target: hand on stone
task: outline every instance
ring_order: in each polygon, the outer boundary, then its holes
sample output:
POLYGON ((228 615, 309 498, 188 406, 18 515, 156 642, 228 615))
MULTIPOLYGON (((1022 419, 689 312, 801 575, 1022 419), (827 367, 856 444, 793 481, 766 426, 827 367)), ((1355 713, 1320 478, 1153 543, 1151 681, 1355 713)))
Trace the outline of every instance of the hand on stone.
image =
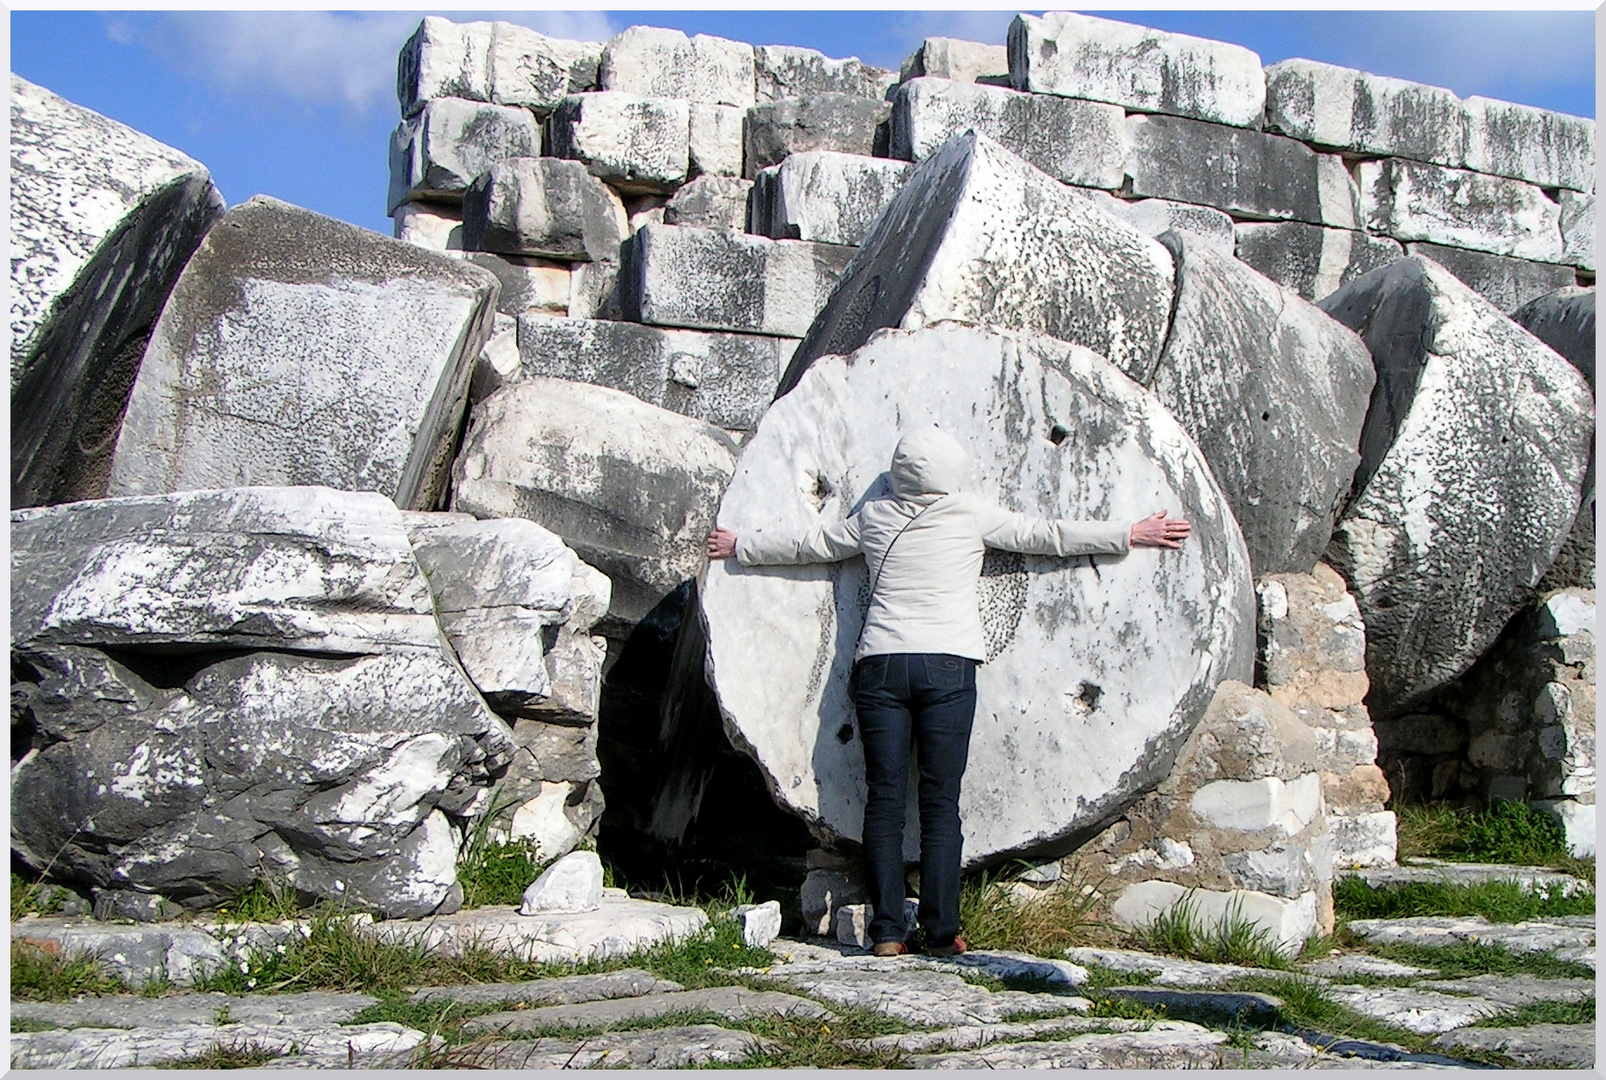
POLYGON ((730 558, 734 556, 737 537, 735 532, 725 529, 716 527, 706 537, 706 554, 710 560, 730 558))
POLYGON ((1132 547, 1179 548, 1190 532, 1192 525, 1185 519, 1167 519, 1167 511, 1163 510, 1133 524, 1130 533, 1130 543, 1132 547))

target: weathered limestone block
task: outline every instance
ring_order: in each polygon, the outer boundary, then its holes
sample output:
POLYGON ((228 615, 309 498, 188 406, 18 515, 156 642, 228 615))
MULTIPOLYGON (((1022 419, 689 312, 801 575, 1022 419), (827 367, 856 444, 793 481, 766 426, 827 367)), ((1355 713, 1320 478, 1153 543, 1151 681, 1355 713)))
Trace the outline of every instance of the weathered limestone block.
POLYGON ((475 360, 489 335, 497 290, 495 278, 483 270, 260 195, 229 211, 189 261, 157 323, 136 379, 113 458, 108 493, 114 496, 266 484, 325 484, 338 489, 379 491, 407 509, 430 509, 441 499, 475 360))
POLYGON ((1504 101, 1472 96, 1463 102, 1467 118, 1467 147, 1464 165, 1471 170, 1519 179, 1538 186, 1568 189, 1577 192, 1593 192, 1595 163, 1595 125, 1593 120, 1504 101))
POLYGON ((529 28, 504 22, 478 22, 458 23, 436 16, 427 16, 403 47, 398 58, 397 90, 403 116, 413 116, 432 98, 451 97, 527 108, 540 117, 551 111, 565 96, 596 88, 602 44, 550 38, 529 28))
POLYGON ((791 98, 807 98, 828 92, 875 99, 884 99, 898 79, 894 72, 862 63, 857 57, 834 60, 815 50, 790 46, 771 45, 754 47, 756 102, 761 103, 791 98))
POLYGON ((571 300, 568 314, 570 318, 590 318, 618 320, 622 318, 618 286, 619 266, 616 262, 575 263, 571 285, 571 300))
POLYGON ((1007 47, 941 37, 929 37, 902 63, 899 82, 925 76, 991 85, 1009 85, 1009 63, 1007 47))
POLYGON ((745 110, 736 107, 692 101, 689 106, 689 168, 692 173, 730 177, 740 177, 743 171, 745 110))
POLYGON ((1269 126, 1282 134, 1325 147, 1386 156, 1393 156, 1457 167, 1466 163, 1468 136, 1467 113, 1460 98, 1447 89, 1371 74, 1350 68, 1303 59, 1291 59, 1266 67, 1266 118, 1269 126))
POLYGON ((1237 903, 1243 918, 1262 927, 1281 950, 1296 952, 1311 935, 1332 930, 1331 883, 1333 860, 1327 813, 1315 764, 1318 742, 1314 729, 1266 694, 1230 680, 1217 689, 1202 719, 1184 744, 1168 776, 1124 812, 1123 816, 1072 858, 1079 868, 1104 878, 1110 918, 1120 925, 1140 928, 1180 902, 1192 908, 1196 921, 1211 930, 1237 903))
POLYGON ((689 161, 689 107, 685 101, 656 97, 640 97, 612 91, 572 95, 563 100, 548 120, 547 143, 551 156, 582 161, 590 172, 626 193, 652 193, 672 190, 685 180, 689 161))
POLYGON ((13 701, 27 740, 14 771, 13 847, 26 861, 91 885, 160 894, 191 907, 215 906, 266 874, 281 876, 303 893, 411 918, 455 907, 458 830, 482 808, 513 750, 511 736, 445 652, 425 580, 410 552, 399 511, 378 494, 259 488, 77 503, 13 516, 13 701), (63 541, 73 536, 78 554, 62 559, 63 541))
POLYGON ((790 155, 781 164, 761 170, 756 176, 750 231, 780 239, 796 239, 857 246, 909 176, 913 166, 905 162, 829 151, 811 151, 790 155))
POLYGON ((1546 814, 1561 824, 1565 844, 1569 853, 1576 858, 1596 858, 1596 827, 1597 811, 1595 805, 1573 800, 1541 800, 1532 804, 1533 808, 1546 814))
POLYGON ((624 250, 620 281, 621 307, 627 319, 652 325, 798 337, 807 332, 817 312, 826 303, 854 251, 844 246, 769 239, 731 231, 648 225, 637 231, 624 250))
POLYGON ((744 127, 744 176, 752 180, 758 172, 798 152, 825 150, 867 156, 886 156, 886 127, 892 106, 884 100, 829 93, 805 98, 779 100, 755 106, 747 112, 744 127))
MULTIPOLYGON (((1066 847, 1161 778, 1221 678, 1247 678, 1252 666, 1252 602, 1245 550, 1232 516, 1195 447, 1159 403, 1090 351, 1053 339, 950 324, 909 332, 883 332, 853 355, 824 357, 766 413, 721 504, 719 522, 725 528, 799 533, 820 517, 845 515, 866 493, 875 493, 907 416, 936 422, 967 446, 978 495, 1038 516, 1135 520, 1163 505, 1197 523, 1182 553, 1099 560, 1095 576, 1085 561, 994 555, 983 573, 983 624, 989 628, 989 661, 978 671, 979 717, 961 802, 967 865, 1066 847), (1126 626, 1119 649, 1092 627, 1126 626), (1151 601, 1159 593, 1192 599, 1161 606, 1151 601)), ((708 566, 699 598, 708 640, 707 670, 731 742, 757 760, 776 802, 804 819, 820 838, 858 840, 862 823, 862 748, 855 735, 846 680, 865 599, 865 570, 856 559, 828 566, 743 568, 727 560, 708 566)), ((912 818, 905 854, 916 852, 912 818)))
POLYGON ((1560 208, 1537 187, 1520 181, 1393 158, 1359 164, 1360 199, 1366 227, 1404 241, 1422 241, 1551 263, 1562 262, 1563 251, 1560 224, 1560 208))
POLYGON ((463 250, 463 227, 461 207, 429 203, 407 202, 396 208, 392 213, 394 238, 434 251, 442 252, 463 250))
POLYGON ((546 869, 524 892, 519 913, 525 915, 584 913, 598 910, 601 906, 603 885, 603 868, 595 851, 577 851, 563 856, 546 869))
POLYGON ((403 120, 392 134, 390 145, 390 185, 386 213, 393 213, 403 204, 412 200, 459 201, 476 178, 497 163, 513 158, 535 158, 541 154, 541 128, 527 109, 484 104, 455 98, 430 100, 416 116, 403 120))
POLYGON ((1235 244, 1234 225, 1230 216, 1213 208, 1160 199, 1125 200, 1104 191, 1088 189, 1081 192, 1102 210, 1129 223, 1146 235, 1158 238, 1163 233, 1173 230, 1188 233, 1224 255, 1233 256, 1235 244))
POLYGON ((1317 153, 1299 141, 1272 134, 1168 116, 1132 116, 1127 119, 1130 152, 1126 168, 1133 195, 1159 197, 1215 207, 1239 217, 1297 221, 1346 229, 1361 228, 1360 200, 1355 185, 1338 154, 1317 153))
POLYGON ((1246 127, 1261 123, 1266 99, 1266 83, 1258 54, 1236 45, 1068 12, 1050 12, 1041 17, 1018 15, 1008 30, 1008 56, 1012 85, 1017 89, 1113 103, 1134 112, 1163 113, 1246 127))
POLYGON ((627 629, 685 580, 695 576, 702 561, 702 540, 712 523, 717 502, 734 468, 735 446, 722 430, 646 403, 618 390, 537 376, 496 392, 478 406, 454 468, 453 509, 482 517, 525 517, 558 534, 584 561, 606 573, 614 585, 608 616, 602 628, 627 629))
POLYGON ((918 166, 875 224, 800 346, 779 388, 786 393, 819 355, 852 353, 883 327, 913 330, 942 319, 1047 334, 1094 350, 1141 383, 1150 378, 1168 327, 1174 270, 1165 248, 978 133, 967 133, 918 166))
POLYGON ((606 386, 629 393, 641 400, 727 430, 753 430, 773 398, 775 386, 795 344, 791 339, 755 335, 666 330, 627 322, 527 316, 520 321, 519 346, 523 376, 547 376, 606 386))
POLYGON ((564 624, 571 608, 570 582, 577 557, 556 536, 532 522, 519 519, 481 521, 462 514, 417 514, 407 517, 409 539, 434 596, 437 616, 465 671, 488 704, 502 714, 518 714, 550 693, 551 683, 544 659, 544 630, 564 624))
MULTIPOLYGON (((536 778, 539 768, 531 753, 521 746, 503 784, 498 787, 499 796, 523 799, 505 818, 505 823, 492 824, 487 832, 497 841, 526 840, 532 844, 534 858, 545 861, 562 856, 596 837, 603 809, 602 788, 595 782, 542 781, 536 778)), ((516 725, 514 739, 529 738, 531 721, 522 721, 516 725)), ((595 727, 589 729, 567 728, 564 734, 594 737, 595 727)))
POLYGON ((516 255, 499 255, 486 252, 474 252, 464 255, 465 261, 489 271, 495 275, 500 285, 497 310, 502 316, 514 317, 531 311, 563 315, 567 313, 572 297, 572 272, 571 263, 516 255))
POLYGON ((1595 197, 1593 193, 1586 195, 1564 190, 1560 194, 1560 224, 1563 246, 1562 262, 1589 271, 1595 270, 1595 197))
POLYGON ((740 232, 746 229, 749 198, 755 182, 734 176, 703 175, 696 178, 678 190, 664 207, 664 224, 707 229, 720 229, 740 232))
POLYGON ((493 332, 475 363, 469 391, 469 405, 471 409, 505 382, 518 378, 519 362, 517 344, 517 320, 499 310, 494 317, 493 332))
POLYGON ((1448 273, 1428 260, 1411 257, 1358 279, 1324 301, 1321 308, 1358 332, 1373 354, 1379 380, 1362 438, 1353 498, 1336 527, 1327 560, 1346 578, 1366 620, 1371 711, 1382 716, 1398 715, 1425 694, 1468 669, 1526 600, 1560 547, 1577 511, 1594 423, 1589 386, 1577 371, 1448 273))
POLYGON ((1331 229, 1299 222, 1240 223, 1233 226, 1236 258, 1310 302, 1318 302, 1355 278, 1403 257, 1403 247, 1395 240, 1349 229, 1331 229))
POLYGON ((617 193, 589 172, 586 165, 579 161, 523 156, 491 164, 475 178, 463 196, 464 244, 469 250, 577 261, 616 261, 628 227, 624 206, 617 193))
POLYGON ((1573 283, 1576 279, 1571 267, 1539 262, 1436 244, 1412 242, 1404 246, 1406 255, 1426 257, 1445 268, 1503 312, 1511 312, 1532 299, 1573 283))
POLYGON ((747 43, 701 34, 690 37, 677 30, 633 25, 608 41, 603 50, 599 76, 601 89, 642 96, 668 98, 748 108, 755 103, 755 68, 753 47, 747 43))
POLYGON ((14 507, 101 497, 105 493, 107 459, 147 335, 185 263, 224 208, 204 166, 171 148, 13 75, 10 102, 11 499, 14 507))
POLYGON ((986 135, 1041 170, 1063 182, 1089 187, 1116 189, 1122 186, 1127 153, 1124 112, 1116 106, 942 79, 925 77, 907 81, 898 88, 891 115, 889 152, 891 157, 918 162, 928 157, 953 138, 972 129, 986 135))
POLYGON ((1374 380, 1370 355, 1358 337, 1318 309, 1234 259, 1185 233, 1171 232, 1161 236, 1177 268, 1177 289, 1170 330, 1150 387, 1197 443, 1236 516, 1256 573, 1307 572, 1325 548, 1358 462, 1356 449, 1374 380))

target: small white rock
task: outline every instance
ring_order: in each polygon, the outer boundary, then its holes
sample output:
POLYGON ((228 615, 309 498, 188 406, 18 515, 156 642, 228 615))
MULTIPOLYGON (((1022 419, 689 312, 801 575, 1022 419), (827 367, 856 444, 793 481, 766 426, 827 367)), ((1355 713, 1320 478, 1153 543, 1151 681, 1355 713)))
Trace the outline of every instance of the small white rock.
POLYGON ((772 900, 762 904, 752 905, 742 905, 735 909, 734 915, 742 925, 744 943, 751 948, 765 948, 779 935, 781 928, 781 912, 779 902, 772 900))
POLYGON ((597 910, 601 905, 603 890, 603 872, 599 857, 593 851, 575 851, 556 861, 523 893, 520 915, 579 913, 597 910))

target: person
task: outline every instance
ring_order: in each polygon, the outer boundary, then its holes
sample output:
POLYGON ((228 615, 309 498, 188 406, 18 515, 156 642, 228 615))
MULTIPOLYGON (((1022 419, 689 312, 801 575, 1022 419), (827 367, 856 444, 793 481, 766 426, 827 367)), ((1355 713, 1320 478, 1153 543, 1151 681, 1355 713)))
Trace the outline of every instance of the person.
POLYGON ((717 527, 705 539, 709 559, 736 558, 743 567, 840 561, 863 553, 872 584, 863 630, 856 649, 851 688, 865 760, 867 791, 862 838, 872 919, 868 930, 876 956, 907 953, 902 850, 911 742, 919 748, 920 896, 918 915, 929 955, 946 956, 965 951, 959 923, 959 873, 962 845, 958 805, 976 703, 976 667, 986 658, 977 587, 985 549, 1065 557, 1087 554, 1125 556, 1132 547, 1178 548, 1190 532, 1190 523, 1163 510, 1132 525, 1041 519, 1004 510, 963 489, 968 457, 955 439, 934 425, 905 432, 897 444, 890 467, 890 495, 866 500, 858 510, 838 521, 815 525, 802 537, 779 536, 757 529, 740 534, 717 527))

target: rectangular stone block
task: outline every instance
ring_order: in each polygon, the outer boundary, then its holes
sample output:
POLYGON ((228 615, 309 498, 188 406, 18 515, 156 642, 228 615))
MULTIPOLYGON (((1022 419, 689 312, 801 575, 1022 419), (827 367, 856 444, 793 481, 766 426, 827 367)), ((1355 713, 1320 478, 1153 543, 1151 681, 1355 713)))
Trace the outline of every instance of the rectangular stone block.
POLYGON ((617 193, 590 173, 583 162, 552 158, 519 157, 496 163, 477 177, 464 195, 464 246, 471 250, 579 261, 616 261, 627 224, 624 207, 617 193))
POLYGON ((748 111, 744 125, 745 177, 752 179, 762 169, 779 163, 791 154, 816 150, 828 150, 867 156, 886 156, 886 126, 891 106, 884 101, 838 94, 823 94, 808 98, 789 99, 758 105, 748 111))
POLYGON ((884 99, 898 78, 893 72, 862 63, 858 58, 832 59, 815 50, 785 45, 756 46, 754 50, 756 100, 760 103, 792 98, 805 98, 827 93, 836 93, 875 99, 884 99))
POLYGON ((755 74, 754 49, 750 44, 702 34, 691 37, 677 30, 634 25, 609 40, 603 48, 599 70, 600 89, 645 97, 659 97, 748 108, 755 102, 755 74))
POLYGON ((568 314, 569 318, 621 320, 618 285, 619 267, 618 262, 592 262, 575 264, 571 281, 571 300, 568 314))
POLYGON ((1422 241, 1552 263, 1561 261, 1563 251, 1560 224, 1560 208, 1537 187, 1516 180, 1393 158, 1360 164, 1360 198, 1367 228, 1404 241, 1422 241))
POLYGON ((398 59, 397 92, 403 116, 413 116, 431 99, 452 97, 527 108, 542 117, 566 96, 596 88, 602 44, 550 38, 531 29, 506 22, 459 22, 428 15, 402 48, 398 59))
POLYGON ((1292 59, 1266 67, 1267 90, 1266 114, 1269 127, 1293 138, 1331 148, 1407 158, 1457 167, 1465 162, 1467 144, 1467 115, 1460 98, 1450 90, 1371 74, 1350 68, 1303 59, 1292 59))
POLYGON ((1529 301, 1561 287, 1575 284, 1576 274, 1572 267, 1538 262, 1435 244, 1414 242, 1405 245, 1405 254, 1432 259, 1474 290, 1487 298, 1500 310, 1509 314, 1529 301))
POLYGON ((438 252, 461 252, 463 248, 462 207, 444 204, 407 202, 392 210, 393 237, 438 252))
POLYGON ((390 184, 386 213, 393 213, 402 203, 416 199, 457 202, 475 178, 494 164, 514 157, 535 157, 541 155, 541 127, 528 110, 441 97, 428 102, 417 115, 403 121, 393 132, 390 145, 390 184))
POLYGON ((900 82, 925 76, 965 82, 976 82, 988 85, 1009 85, 1008 51, 1005 47, 942 37, 929 37, 903 62, 900 73, 900 82))
POLYGON ((1297 221, 1348 229, 1361 227, 1356 188, 1339 156, 1317 153, 1297 140, 1261 132, 1170 116, 1132 116, 1126 119, 1130 149, 1126 167, 1133 196, 1158 197, 1217 208, 1238 217, 1297 221))
POLYGON ((1404 256, 1403 248, 1397 241, 1354 230, 1325 228, 1301 222, 1241 223, 1234 226, 1236 258, 1312 303, 1328 295, 1355 278, 1404 256))
POLYGON ((1257 126, 1262 120, 1267 88, 1258 54, 1240 46, 1067 12, 1050 12, 1041 17, 1018 15, 1008 30, 1008 53, 1011 82, 1016 89, 1114 103, 1130 111, 1162 113, 1239 126, 1257 126))
POLYGON ((1081 192, 1103 210, 1126 221, 1145 234, 1154 237, 1171 230, 1187 232, 1224 254, 1233 255, 1235 242, 1233 223, 1230 216, 1216 209, 1163 199, 1125 200, 1104 191, 1088 189, 1081 192))
POLYGON ((526 312, 540 312, 566 316, 572 297, 572 275, 570 263, 526 256, 474 252, 465 256, 466 260, 495 274, 501 286, 497 309, 502 314, 515 317, 526 312))
POLYGON ((1592 272, 1595 268, 1595 195, 1563 190, 1560 194, 1560 224, 1563 246, 1562 262, 1592 272))
POLYGON ((1351 815, 1333 814, 1328 818, 1332 836, 1333 866, 1345 868, 1394 865, 1397 856, 1396 817, 1392 811, 1378 811, 1351 815))
POLYGON ((972 129, 987 135, 1031 164, 1062 182, 1097 188, 1121 188, 1127 152, 1124 111, 1117 106, 923 76, 906 82, 897 91, 891 114, 889 156, 918 163, 954 137, 972 129))
POLYGON ((626 319, 653 325, 801 337, 831 293, 854 251, 842 246, 772 239, 722 231, 651 225, 639 229, 625 248, 620 280, 621 305, 626 319))
POLYGON ((1465 166, 1473 170, 1522 180, 1543 187, 1558 187, 1583 193, 1594 190, 1595 126, 1592 120, 1514 103, 1473 96, 1464 100, 1468 136, 1465 166))
POLYGON ((664 224, 741 231, 747 228, 749 198, 755 182, 733 176, 704 175, 696 178, 677 191, 664 207, 664 224))
POLYGON ((694 101, 689 107, 689 164, 691 172, 700 174, 739 177, 743 170, 743 142, 745 110, 736 107, 694 101))
POLYGON ((619 389, 649 403, 729 430, 752 430, 772 400, 779 377, 796 344, 791 339, 756 335, 670 330, 624 322, 525 315, 520 320, 518 340, 523 376, 550 376, 619 389))
POLYGON ((797 239, 844 245, 858 245, 906 180, 913 166, 907 162, 824 151, 811 151, 789 156, 784 162, 759 172, 754 190, 749 231, 779 239, 797 239))
POLYGON ((689 161, 689 107, 685 101, 659 97, 641 97, 613 91, 573 95, 564 99, 548 120, 547 143, 551 156, 582 161, 591 173, 627 193, 649 193, 673 190, 685 180, 689 161))

